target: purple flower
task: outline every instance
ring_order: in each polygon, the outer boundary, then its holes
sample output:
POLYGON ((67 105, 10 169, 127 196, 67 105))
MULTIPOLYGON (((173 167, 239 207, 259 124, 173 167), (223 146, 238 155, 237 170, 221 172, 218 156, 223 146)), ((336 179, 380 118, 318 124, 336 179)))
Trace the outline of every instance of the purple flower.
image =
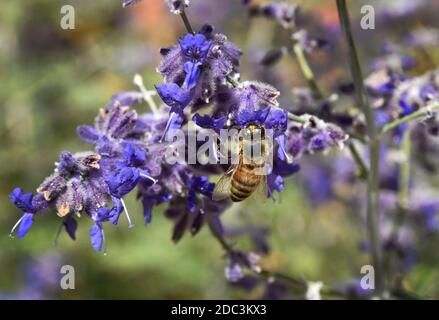
POLYGON ((36 212, 36 208, 34 206, 32 202, 33 198, 33 194, 31 193, 23 194, 23 192, 21 188, 15 188, 9 196, 10 199, 22 212, 27 213, 34 213, 36 212))
POLYGON ((256 254, 252 252, 248 253, 243 252, 239 251, 233 251, 228 254, 228 261, 225 268, 225 276, 227 280, 233 283, 241 280, 244 276, 244 269, 250 269, 257 272, 261 270, 258 264, 260 257, 256 254))
POLYGON ((183 84, 183 88, 191 90, 192 89, 196 86, 201 73, 200 64, 199 62, 194 63, 194 62, 189 61, 184 64, 184 70, 186 74, 186 76, 183 84))
POLYGON ((112 197, 113 204, 113 208, 107 208, 105 207, 99 208, 93 218, 95 222, 104 222, 109 221, 113 224, 116 225, 118 222, 120 216, 124 209, 122 202, 122 200, 116 197, 112 197))
POLYGON ((164 193, 166 194, 147 195, 143 195, 142 197, 143 211, 144 220, 145 224, 149 224, 151 222, 152 216, 152 208, 156 205, 160 204, 161 203, 170 201, 172 197, 172 194, 168 193, 164 193))
POLYGON ((283 192, 284 190, 283 178, 281 176, 273 174, 271 174, 267 176, 268 191, 267 197, 272 197, 274 192, 275 191, 279 192, 283 192))
POLYGON ((425 225, 428 230, 433 232, 438 230, 439 228, 439 221, 438 214, 439 204, 436 202, 432 202, 430 203, 426 203, 421 205, 419 209, 424 219, 425 225))
POLYGON ((217 118, 210 117, 209 115, 204 115, 202 116, 197 113, 193 116, 192 120, 199 126, 206 129, 212 129, 216 132, 219 133, 220 129, 222 129, 226 123, 227 120, 228 119, 224 116, 217 118))
POLYGON ((145 163, 146 159, 146 154, 144 150, 142 150, 130 142, 125 148, 123 152, 122 151, 122 156, 124 160, 120 163, 124 166, 139 167, 143 165, 145 163))
POLYGON ((99 222, 95 222, 92 226, 89 231, 89 235, 91 240, 92 247, 97 251, 99 252, 102 250, 104 239, 102 224, 99 222))
POLYGON ((273 169, 270 175, 268 175, 267 180, 268 188, 267 192, 268 192, 267 196, 273 198, 274 191, 283 192, 284 186, 283 178, 294 174, 300 170, 300 165, 293 163, 289 163, 280 159, 274 158, 273 169))
POLYGON ((99 131, 104 135, 110 138, 119 139, 129 137, 132 133, 136 126, 137 118, 137 113, 133 110, 125 106, 121 106, 115 105, 100 112, 96 121, 96 126, 99 131))
POLYGON ((160 97, 167 105, 171 107, 171 113, 176 113, 181 114, 184 108, 189 104, 192 99, 192 95, 190 91, 180 88, 177 84, 173 83, 169 83, 167 84, 157 85, 155 86, 160 97))
POLYGON ((76 240, 76 236, 75 235, 77 227, 77 223, 75 219, 69 215, 63 222, 63 224, 65 228, 66 231, 71 238, 72 240, 76 240))
POLYGON ((124 167, 114 172, 110 172, 105 175, 105 179, 108 186, 112 195, 116 197, 121 198, 127 194, 135 188, 140 178, 140 170, 136 168, 130 167, 124 167))
POLYGON ((199 177, 195 177, 191 179, 189 183, 188 202, 188 207, 190 212, 195 212, 196 208, 196 196, 197 194, 201 194, 209 198, 209 200, 212 196, 212 193, 214 188, 214 184, 209 182, 207 177, 205 176, 201 176, 199 177))
POLYGON ((206 26, 202 28, 202 32, 194 35, 190 34, 179 40, 180 45, 172 47, 164 51, 164 58, 157 71, 164 77, 164 82, 169 84, 172 83, 182 86, 183 89, 191 88, 192 94, 192 108, 195 109, 202 107, 207 106, 218 90, 218 83, 224 83, 228 76, 233 76, 233 73, 238 71, 239 60, 241 52, 235 45, 227 41, 227 37, 221 34, 213 34, 213 26, 206 26))
POLYGON ((122 106, 127 106, 131 107, 139 104, 143 102, 144 101, 144 97, 142 93, 137 91, 128 91, 124 92, 120 92, 113 95, 107 105, 107 107, 110 107, 114 105, 114 104, 118 104, 122 106))
POLYGON ((328 140, 326 135, 322 133, 322 134, 315 135, 310 141, 309 146, 308 146, 310 151, 312 152, 316 152, 325 150, 329 145, 328 140))
POLYGON ((19 223, 17 235, 20 238, 24 237, 32 225, 33 223, 33 216, 35 216, 31 213, 25 213, 21 218, 19 221, 19 223))
POLYGON ((242 267, 239 263, 231 262, 229 262, 226 266, 224 272, 225 272, 225 276, 227 280, 233 283, 235 283, 242 279, 244 276, 244 271, 242 267))
POLYGON ((268 106, 278 106, 277 98, 280 94, 278 90, 270 85, 264 83, 252 81, 248 81, 240 84, 238 88, 233 91, 234 96, 234 100, 236 100, 230 108, 233 112, 237 111, 241 112, 243 111, 252 112, 264 108, 268 106))
POLYGON ((77 128, 77 134, 80 138, 82 140, 87 143, 92 144, 93 144, 97 143, 100 137, 100 135, 96 129, 94 127, 86 125, 82 125, 77 128))
POLYGON ((36 214, 37 209, 33 203, 33 194, 31 193, 23 194, 22 189, 20 188, 15 188, 9 196, 10 200, 24 213, 23 215, 11 230, 11 236, 17 226, 18 226, 18 231, 17 235, 19 238, 24 237, 32 225, 33 221, 33 216, 35 212, 36 214))
POLYGON ((181 49, 185 57, 190 60, 194 62, 203 62, 206 58, 210 48, 212 44, 212 41, 207 39, 203 34, 199 34, 192 35, 194 34, 186 34, 183 39, 178 39, 181 49))
POLYGON ((268 116, 265 121, 264 127, 267 129, 272 129, 274 132, 274 137, 277 137, 284 134, 287 128, 288 116, 288 112, 284 110, 273 110, 268 116))
POLYGON ((283 177, 286 177, 292 175, 296 173, 300 170, 300 166, 298 164, 285 162, 286 161, 282 161, 275 159, 274 163, 273 168, 272 174, 279 175, 283 177))
POLYGON ((242 128, 247 126, 251 124, 256 124, 262 126, 267 118, 268 114, 270 111, 270 107, 266 107, 266 108, 252 112, 247 111, 243 111, 239 113, 237 112, 234 113, 234 119, 237 124, 242 128))

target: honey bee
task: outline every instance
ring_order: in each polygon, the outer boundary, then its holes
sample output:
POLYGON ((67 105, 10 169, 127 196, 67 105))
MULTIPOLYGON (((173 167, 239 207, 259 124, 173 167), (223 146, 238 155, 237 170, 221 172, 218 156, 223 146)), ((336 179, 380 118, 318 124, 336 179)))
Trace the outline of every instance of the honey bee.
POLYGON ((240 131, 238 147, 238 164, 232 164, 224 175, 218 181, 213 192, 213 200, 217 201, 229 198, 234 202, 240 202, 248 198, 257 190, 259 190, 264 193, 264 198, 267 198, 267 182, 265 169, 268 164, 267 160, 271 150, 271 144, 265 136, 265 129, 259 125, 251 124, 240 131), (252 148, 249 153, 246 145, 252 148), (259 150, 258 154, 255 154, 254 150, 259 150), (259 136, 259 140, 254 138, 259 136))

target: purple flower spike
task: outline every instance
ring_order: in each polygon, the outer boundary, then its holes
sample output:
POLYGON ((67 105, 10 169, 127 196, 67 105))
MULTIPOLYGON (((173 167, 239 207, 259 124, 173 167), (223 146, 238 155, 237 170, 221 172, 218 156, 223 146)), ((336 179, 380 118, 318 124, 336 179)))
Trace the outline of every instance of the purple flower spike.
POLYGON ((159 95, 164 102, 166 104, 171 107, 171 113, 173 112, 181 114, 184 108, 190 103, 192 98, 192 94, 190 91, 182 89, 175 83, 168 83, 170 84, 155 85, 156 89, 159 95))
POLYGON ((224 126, 226 124, 227 118, 224 116, 218 118, 214 118, 207 115, 202 116, 197 113, 193 116, 192 120, 200 127, 207 129, 212 129, 218 133, 224 126))
POLYGON ((206 58, 210 48, 212 44, 212 41, 207 39, 203 34, 197 34, 193 35, 188 33, 183 39, 178 40, 182 51, 185 57, 190 60, 197 62, 203 62, 206 58))
POLYGON ((266 107, 266 108, 255 111, 256 112, 243 111, 239 113, 235 112, 234 114, 234 118, 237 124, 241 127, 245 127, 251 124, 263 125, 267 117, 270 110, 270 107, 266 107))

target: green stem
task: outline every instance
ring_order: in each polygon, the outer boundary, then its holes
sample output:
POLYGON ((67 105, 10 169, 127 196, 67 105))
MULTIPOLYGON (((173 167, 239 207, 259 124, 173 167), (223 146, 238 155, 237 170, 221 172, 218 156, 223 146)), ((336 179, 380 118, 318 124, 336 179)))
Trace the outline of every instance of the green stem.
POLYGON ((191 25, 187 16, 184 7, 181 11, 180 15, 186 28, 188 32, 188 33, 195 34, 195 33, 191 25))
POLYGON ((381 133, 385 133, 399 126, 400 125, 419 118, 427 116, 430 113, 435 110, 439 110, 439 103, 434 103, 434 104, 424 107, 404 117, 397 119, 390 123, 389 123, 382 128, 381 133))
POLYGON ((313 93, 315 97, 319 99, 323 98, 322 92, 320 90, 315 80, 315 77, 306 57, 305 52, 302 46, 299 42, 296 41, 293 45, 293 50, 297 59, 299 66, 313 93))
POLYGON ((362 179, 367 180, 368 176, 368 170, 356 147, 353 141, 351 140, 349 144, 349 149, 353 158, 357 165, 357 176, 362 179))
POLYGON ((305 124, 306 121, 299 116, 296 115, 290 112, 288 112, 288 118, 289 120, 303 124, 305 124))
POLYGON ((367 130, 370 141, 369 143, 370 157, 370 170, 368 178, 367 217, 368 231, 372 249, 372 258, 375 271, 376 287, 377 293, 381 295, 384 289, 384 283, 382 259, 382 249, 379 228, 379 173, 380 151, 380 144, 378 132, 375 122, 375 116, 373 111, 368 104, 366 92, 363 81, 362 73, 352 32, 348 11, 345 0, 336 0, 338 12, 342 30, 349 50, 349 62, 354 84, 356 89, 356 94, 357 102, 365 116, 367 125, 367 130))
MULTIPOLYGON (((252 270, 256 275, 268 279, 272 278, 280 280, 290 285, 297 290, 306 291, 308 287, 308 283, 305 279, 298 277, 294 277, 277 272, 266 270, 261 268, 261 270, 259 271, 252 270)), ((232 247, 217 230, 215 226, 209 218, 208 221, 208 225, 210 230, 213 235, 218 241, 227 254, 231 254, 235 251, 232 247)), ((333 295, 340 295, 337 291, 331 288, 324 286, 321 290, 322 294, 333 295)))
POLYGON ((400 160, 402 161, 400 165, 399 176, 398 191, 399 189, 398 199, 399 205, 404 211, 408 209, 409 205, 409 194, 410 172, 410 164, 411 142, 411 130, 407 129, 404 133, 401 148, 401 150, 404 155, 404 159, 400 160))

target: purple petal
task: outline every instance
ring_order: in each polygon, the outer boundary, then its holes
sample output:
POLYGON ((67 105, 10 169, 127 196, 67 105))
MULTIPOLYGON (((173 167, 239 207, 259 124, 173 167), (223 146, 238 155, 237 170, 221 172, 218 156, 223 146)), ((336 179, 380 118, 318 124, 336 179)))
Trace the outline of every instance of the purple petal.
POLYGON ((89 234, 93 248, 98 252, 102 250, 103 238, 102 226, 101 225, 98 221, 97 223, 94 223, 90 229, 89 234))
POLYGON ((206 129, 212 129, 216 131, 218 133, 220 129, 222 129, 226 123, 227 119, 225 116, 220 117, 218 118, 214 118, 207 115, 202 116, 197 113, 193 116, 192 120, 199 126, 206 129))
POLYGON ((180 88, 177 84, 173 83, 166 83, 168 84, 154 85, 157 91, 164 103, 171 107, 171 112, 181 113, 186 106, 191 102, 192 98, 192 94, 190 91, 180 88))
POLYGON ((23 194, 23 192, 21 188, 15 188, 9 196, 10 199, 21 211, 26 212, 34 213, 35 212, 35 208, 32 203, 33 198, 33 194, 31 193, 23 194))
POLYGON ((266 108, 258 110, 253 112, 249 111, 243 111, 239 113, 235 112, 234 115, 235 120, 240 127, 245 127, 251 124, 263 125, 267 117, 270 110, 270 107, 266 107, 266 108))
POLYGON ((80 139, 87 143, 92 144, 96 143, 99 139, 100 135, 94 127, 87 125, 82 125, 77 128, 76 132, 80 139))
POLYGON ((71 238, 72 240, 76 240, 75 231, 76 233, 77 227, 77 223, 75 219, 72 217, 70 216, 66 218, 63 223, 66 231, 71 238))
POLYGON ((194 63, 190 61, 189 61, 184 64, 184 70, 186 74, 186 76, 183 84, 183 88, 189 89, 189 90, 194 88, 196 86, 201 73, 200 64, 201 63, 194 63))
POLYGON ((20 238, 24 237, 32 225, 33 223, 33 214, 31 213, 26 213, 22 216, 21 221, 18 230, 17 236, 20 238))

